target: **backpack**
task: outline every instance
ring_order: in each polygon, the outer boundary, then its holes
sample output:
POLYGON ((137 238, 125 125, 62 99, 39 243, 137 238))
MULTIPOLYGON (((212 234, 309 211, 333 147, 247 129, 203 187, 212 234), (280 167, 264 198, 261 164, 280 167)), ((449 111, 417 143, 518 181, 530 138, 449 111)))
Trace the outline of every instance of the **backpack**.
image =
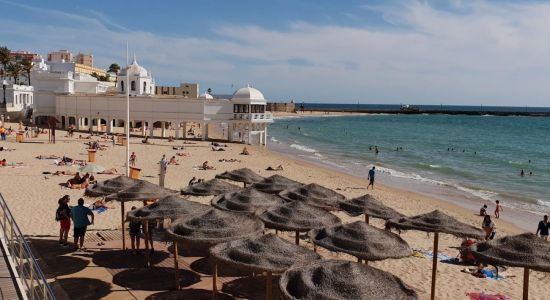
POLYGON ((63 207, 59 207, 58 209, 57 207, 55 218, 56 221, 60 221, 66 218, 66 217, 63 213, 63 209, 64 209, 63 207))

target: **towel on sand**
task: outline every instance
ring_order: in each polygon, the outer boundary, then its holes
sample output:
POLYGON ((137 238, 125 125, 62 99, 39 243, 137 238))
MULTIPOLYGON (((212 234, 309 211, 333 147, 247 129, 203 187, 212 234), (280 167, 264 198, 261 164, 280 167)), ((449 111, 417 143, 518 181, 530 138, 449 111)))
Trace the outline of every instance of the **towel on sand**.
POLYGON ((509 300, 510 298, 506 296, 502 295, 493 295, 481 293, 471 292, 470 293, 466 293, 470 300, 509 300))

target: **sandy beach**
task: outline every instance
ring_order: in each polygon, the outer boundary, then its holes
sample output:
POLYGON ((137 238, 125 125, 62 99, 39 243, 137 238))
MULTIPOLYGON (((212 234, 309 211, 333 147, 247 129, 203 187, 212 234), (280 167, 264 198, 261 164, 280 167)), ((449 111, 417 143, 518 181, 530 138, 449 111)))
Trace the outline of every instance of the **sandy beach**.
MULTIPOLYGON (((142 169, 142 179, 158 184, 158 162, 164 153, 169 158, 180 152, 187 156, 175 156, 180 165, 169 165, 166 180, 166 187, 177 190, 185 186, 192 177, 211 179, 217 174, 227 170, 247 167, 263 176, 279 174, 304 183, 314 182, 337 191, 350 198, 366 194, 366 179, 342 173, 313 164, 269 151, 269 148, 246 146, 252 155, 239 155, 245 145, 239 144, 228 144, 224 151, 212 151, 209 142, 195 141, 184 145, 181 140, 172 142, 155 138, 150 145, 143 144, 138 136, 131 139, 131 149, 137 156, 136 166, 142 169), (205 160, 217 170, 199 170, 195 167, 201 165, 205 160), (268 166, 275 167, 282 164, 284 171, 265 171, 268 166), (241 162, 220 162, 219 159, 233 159, 241 162), (184 146, 185 150, 172 150, 173 146, 184 146)), ((59 184, 66 182, 71 176, 58 176, 42 173, 68 170, 76 172, 79 167, 57 166, 49 159, 41 160, 34 158, 39 155, 56 155, 85 160, 87 156, 85 140, 74 138, 65 137, 66 132, 58 131, 56 144, 49 144, 47 135, 42 134, 39 138, 27 139, 28 143, 15 143, 14 135, 1 145, 15 151, 0 152, 0 159, 4 158, 9 162, 22 162, 24 166, 0 168, 1 191, 23 232, 28 236, 56 235, 58 231, 55 215, 58 199, 66 194, 71 196, 70 204, 75 205, 77 199, 83 196, 83 190, 74 190, 63 188, 59 184)), ((513 276, 503 280, 481 279, 462 272, 464 266, 440 263, 438 269, 437 299, 466 299, 465 292, 481 292, 506 295, 512 299, 521 298, 523 269, 509 268, 506 273, 513 276)), ((482 220, 475 211, 448 202, 394 187, 390 187, 377 182, 376 189, 370 193, 387 205, 406 215, 414 215, 438 209, 466 223, 479 227, 482 220)), ((432 259, 411 257, 399 260, 390 260, 371 263, 375 267, 388 271, 400 277, 417 291, 422 299, 429 298, 432 259)), ((97 163, 107 168, 115 168, 124 174, 125 146, 111 146, 111 141, 104 141, 107 150, 97 152, 97 163)), ((109 203, 113 207, 102 214, 97 215, 93 229, 120 229, 120 208, 118 203, 109 203)), ((532 272, 530 286, 530 299, 546 299, 546 287, 550 280, 544 273, 532 272)), ((433 238, 422 232, 401 232, 402 237, 415 249, 431 250, 433 238)), ((459 250, 452 248, 460 245, 461 240, 444 234, 440 238, 440 252, 455 258, 459 250)), ((508 222, 496 219, 497 238, 525 231, 508 222)), ((353 258, 342 254, 338 255, 321 250, 322 255, 352 260, 353 258)), ((352 218, 338 211, 338 216, 346 223, 363 218, 352 218)), ((198 202, 209 203, 211 197, 192 197, 198 202)), ((115 175, 97 175, 98 180, 108 179, 115 175)), ((374 226, 383 227, 383 221, 373 220, 374 226)), ((18 124, 8 124, 7 127, 17 128, 18 124)), ((86 203, 92 203, 93 199, 85 198, 86 203)), ((141 206, 138 202, 127 205, 141 206)))

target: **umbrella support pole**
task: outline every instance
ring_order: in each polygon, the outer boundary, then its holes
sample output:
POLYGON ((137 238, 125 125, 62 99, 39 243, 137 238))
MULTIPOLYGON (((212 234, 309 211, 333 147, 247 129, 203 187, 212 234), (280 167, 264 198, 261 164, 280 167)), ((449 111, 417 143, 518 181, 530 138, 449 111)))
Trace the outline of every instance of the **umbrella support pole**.
POLYGON ((299 231, 296 231, 295 240, 295 244, 298 245, 299 245, 299 231))
POLYGON ((126 245, 125 236, 125 202, 123 201, 121 201, 121 217, 122 243, 122 249, 125 250, 126 250, 125 243, 126 245))
POLYGON ((213 293, 212 298, 213 300, 217 300, 218 298, 217 282, 218 272, 218 267, 216 262, 214 265, 212 277, 212 291, 213 293))
POLYGON ((364 260, 364 264, 367 265, 369 264, 368 260, 364 260))
POLYGON ((272 274, 271 272, 267 272, 266 277, 266 300, 272 300, 273 296, 272 295, 273 291, 272 280, 272 274))
POLYGON ((370 219, 369 221, 369 215, 365 214, 365 223, 368 224, 369 224, 370 219))
POLYGON ((175 286, 178 291, 180 288, 179 275, 178 256, 178 243, 175 239, 173 242, 174 267, 175 275, 174 273, 175 279, 175 286))
POLYGON ((146 249, 145 253, 146 263, 146 267, 149 267, 150 265, 150 257, 149 242, 150 240, 149 235, 149 231, 148 220, 144 220, 142 224, 143 224, 143 232, 145 243, 145 249, 146 249))
POLYGON ((435 287, 436 283, 437 263, 438 249, 439 233, 435 231, 434 236, 433 257, 432 275, 431 292, 431 298, 429 299, 434 300, 435 298, 435 287))
POLYGON ((523 295, 522 299, 524 300, 528 300, 529 282, 529 268, 524 268, 523 285, 523 295))

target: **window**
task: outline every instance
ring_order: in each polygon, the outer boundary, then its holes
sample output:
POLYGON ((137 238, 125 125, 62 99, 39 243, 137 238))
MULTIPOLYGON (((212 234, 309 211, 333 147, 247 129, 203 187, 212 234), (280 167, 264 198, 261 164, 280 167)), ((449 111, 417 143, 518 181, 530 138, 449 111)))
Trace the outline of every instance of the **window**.
POLYGON ((143 85, 143 93, 146 93, 146 83, 144 80, 143 85))
POLYGON ((121 81, 120 87, 121 85, 121 89, 124 93, 124 81, 121 81))
POLYGON ((134 91, 136 90, 135 81, 131 81, 131 90, 134 91))

